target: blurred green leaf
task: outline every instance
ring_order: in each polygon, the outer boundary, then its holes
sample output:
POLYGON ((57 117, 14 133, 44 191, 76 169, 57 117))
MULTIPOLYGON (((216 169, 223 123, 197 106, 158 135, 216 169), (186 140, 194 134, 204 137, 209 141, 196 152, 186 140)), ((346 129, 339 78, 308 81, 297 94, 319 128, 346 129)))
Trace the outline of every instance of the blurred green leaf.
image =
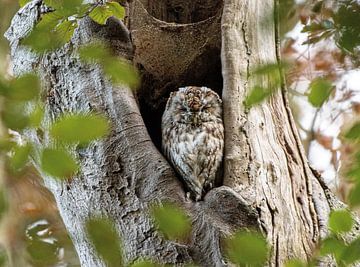
POLYGON ((107 2, 106 5, 111 11, 113 16, 121 20, 122 19, 125 17, 125 11, 124 7, 123 7, 117 2, 107 2))
POLYGON ((350 192, 348 198, 348 203, 349 203, 351 207, 359 206, 360 204, 360 182, 359 182, 355 184, 355 185, 350 192))
POLYGON ((114 225, 110 220, 102 218, 91 218, 86 222, 86 227, 89 237, 98 253, 103 259, 106 263, 108 267, 114 267, 123 266, 122 254, 122 250, 120 240, 118 235, 114 227, 114 225))
POLYGON ((139 82, 139 76, 135 68, 126 61, 122 59, 119 59, 115 60, 107 61, 103 66, 105 74, 109 77, 114 84, 123 84, 127 85, 132 88, 136 88, 138 86, 139 82))
POLYGON ((37 239, 35 240, 28 240, 27 243, 27 251, 30 257, 31 257, 30 261, 37 266, 52 266, 59 261, 59 249, 60 249, 56 241, 50 240, 45 240, 37 239))
POLYGON ((156 225, 157 225, 158 229, 167 239, 176 240, 182 240, 186 239, 189 234, 191 230, 191 225, 190 221, 188 217, 184 212, 184 211, 177 207, 173 204, 169 203, 163 203, 162 205, 154 206, 151 211, 151 214, 154 219, 156 225))
POLYGON ((41 167, 43 171, 50 175, 54 177, 63 179, 70 178, 78 171, 78 167, 77 163, 71 155, 66 151, 62 149, 55 149, 47 148, 42 151, 41 158, 41 167))
POLYGON ((308 97, 308 101, 315 107, 321 107, 323 104, 329 97, 331 93, 333 88, 332 84, 328 81, 322 78, 318 78, 313 80, 310 84, 310 91, 308 97))
POLYGON ((0 267, 4 267, 9 266, 8 259, 8 257, 6 251, 3 247, 1 247, 0 252, 0 267))
POLYGON ((77 21, 73 19, 68 19, 66 14, 62 14, 61 11, 56 11, 47 13, 41 17, 41 19, 29 35, 23 40, 22 44, 29 46, 37 52, 41 53, 59 48, 69 41, 71 38, 75 29, 77 28, 77 21))
POLYGON ((104 25, 106 24, 108 18, 112 16, 113 14, 109 7, 105 5, 101 5, 96 7, 89 13, 89 17, 93 20, 99 24, 104 25))
POLYGON ((28 145, 20 146, 15 146, 14 148, 13 155, 10 157, 9 162, 10 167, 12 171, 18 172, 22 170, 28 162, 30 153, 31 153, 32 147, 30 144, 26 144, 28 145))
POLYGON ((19 0, 19 6, 22 7, 24 6, 32 0, 19 0))
POLYGON ((155 263, 149 260, 140 260, 142 261, 137 261, 130 265, 130 267, 160 267, 161 265, 155 263))
POLYGON ((59 36, 63 36, 63 42, 66 43, 70 41, 76 28, 78 27, 77 21, 75 20, 66 20, 64 21, 63 21, 55 27, 55 30, 59 36))
POLYGON ((61 9, 63 4, 63 0, 43 0, 44 4, 55 9, 61 9))
POLYGON ((66 17, 71 16, 77 14, 82 7, 83 3, 82 2, 84 1, 80 0, 44 0, 44 3, 48 6, 53 8, 59 13, 63 15, 63 17, 66 17))
POLYGON ((332 232, 337 233, 341 233, 350 231, 353 225, 353 219, 350 212, 346 210, 335 210, 330 213, 329 220, 329 227, 332 232))
POLYGON ((14 141, 4 138, 2 139, 0 139, 0 152, 9 152, 12 148, 16 146, 16 143, 14 141))
POLYGON ((77 143, 86 144, 97 139, 104 137, 108 133, 109 129, 109 124, 105 117, 99 115, 91 114, 73 114, 69 115, 66 115, 54 123, 51 127, 50 132, 51 136, 57 140, 68 143, 77 143))
POLYGON ((226 253, 231 261, 232 262, 241 266, 249 265, 250 266, 264 266, 268 256, 268 247, 265 238, 258 233, 254 232, 240 231, 232 236, 226 239, 226 253))
POLYGON ((44 109, 42 105, 38 104, 39 105, 34 106, 34 108, 30 114, 29 121, 30 119, 30 126, 36 128, 40 126, 43 118, 44 116, 44 109))
POLYGON ((347 131, 345 135, 345 138, 352 140, 359 140, 360 138, 360 122, 359 122, 355 124, 350 128, 351 129, 347 131))
POLYGON ((4 124, 9 128, 15 130, 20 131, 24 129, 29 126, 29 122, 30 122, 29 118, 26 114, 25 104, 12 101, 5 101, 3 110, 1 114, 2 119, 4 124))
POLYGON ((271 95, 271 91, 262 87, 258 86, 255 86, 247 97, 245 101, 245 107, 248 108, 252 107, 252 106, 260 103, 265 100, 265 99, 271 95))
POLYGON ((351 243, 349 245, 343 252, 342 256, 342 260, 348 265, 350 265, 360 260, 360 238, 358 238, 351 243))
POLYGON ((123 19, 125 15, 125 11, 124 9, 119 3, 115 2, 109 2, 104 5, 101 5, 96 7, 89 13, 89 17, 95 21, 96 22, 102 25, 106 25, 107 19, 113 16, 117 17, 119 19, 123 19))
POLYGON ((32 100, 38 97, 39 96, 40 88, 40 82, 36 74, 29 73, 21 76, 15 79, 11 82, 7 97, 13 100, 20 101, 27 101, 32 100))
POLYGON ((320 254, 323 256, 330 254, 335 256, 333 257, 335 257, 337 261, 341 261, 341 257, 346 247, 346 245, 343 241, 338 239, 335 237, 329 237, 322 241, 320 250, 320 254))
POLYGON ((302 261, 297 259, 293 259, 293 260, 288 261, 285 263, 285 267, 306 267, 308 266, 307 263, 302 262, 302 261))
POLYGON ((98 44, 93 44, 85 46, 79 48, 79 55, 82 61, 89 62, 91 63, 91 61, 99 62, 111 58, 111 56, 107 48, 102 44, 96 43, 98 44))
POLYGON ((3 218, 5 213, 8 209, 8 198, 6 192, 5 193, 4 189, 0 189, 0 219, 2 219, 3 218))

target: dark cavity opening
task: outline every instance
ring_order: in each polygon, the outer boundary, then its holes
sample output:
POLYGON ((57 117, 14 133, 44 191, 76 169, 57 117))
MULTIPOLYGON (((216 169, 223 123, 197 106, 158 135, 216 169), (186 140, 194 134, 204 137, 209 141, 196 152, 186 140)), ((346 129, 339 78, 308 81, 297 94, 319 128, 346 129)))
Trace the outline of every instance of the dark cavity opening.
POLYGON ((186 1, 180 0, 141 0, 142 3, 149 13, 149 14, 158 19, 163 21, 179 23, 183 24, 200 22, 209 18, 217 14, 218 10, 222 7, 222 0, 190 0, 186 1))

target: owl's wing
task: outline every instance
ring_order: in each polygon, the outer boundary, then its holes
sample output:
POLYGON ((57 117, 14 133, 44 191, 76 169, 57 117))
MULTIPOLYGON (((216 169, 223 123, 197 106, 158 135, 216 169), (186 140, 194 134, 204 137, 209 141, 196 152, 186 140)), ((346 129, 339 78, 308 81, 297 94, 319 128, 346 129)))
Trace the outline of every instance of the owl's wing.
POLYGON ((173 144, 173 146, 169 148, 169 154, 168 158, 170 158, 173 165, 175 169, 180 175, 184 181, 188 189, 194 194, 196 198, 200 199, 202 195, 203 187, 196 176, 193 167, 197 165, 192 159, 190 154, 185 151, 181 149, 176 149, 175 146, 181 147, 184 144, 179 143, 177 144, 173 144))

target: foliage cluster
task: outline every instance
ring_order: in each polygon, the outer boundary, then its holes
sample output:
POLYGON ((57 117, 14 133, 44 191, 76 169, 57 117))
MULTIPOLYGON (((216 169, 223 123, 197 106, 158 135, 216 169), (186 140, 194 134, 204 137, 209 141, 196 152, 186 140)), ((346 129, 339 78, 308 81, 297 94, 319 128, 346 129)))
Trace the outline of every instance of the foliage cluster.
MULTIPOLYGON (((71 179, 80 169, 73 152, 76 148, 87 146, 92 142, 105 137, 109 132, 111 127, 107 119, 102 115, 91 113, 65 114, 52 123, 46 118, 41 97, 41 85, 37 75, 29 73, 13 79, 1 79, 0 84, 0 94, 2 98, 1 122, 7 128, 18 132, 34 130, 43 135, 48 145, 44 147, 28 142, 15 142, 10 134, 5 134, 0 143, 0 150, 7 159, 8 171, 14 175, 23 172, 30 160, 35 162, 41 172, 57 179, 71 179)), ((54 49, 58 49, 69 43, 79 24, 79 20, 87 16, 103 26, 110 17, 121 19, 126 15, 124 9, 118 2, 109 2, 84 5, 82 0, 44 0, 49 12, 43 15, 34 29, 23 41, 23 45, 29 46, 35 53, 46 53, 54 49)), ((358 21, 356 16, 359 6, 355 1, 341 1, 336 9, 327 8, 324 1, 318 1, 313 7, 314 16, 306 22, 303 31, 308 32, 310 37, 306 44, 313 44, 327 38, 333 38, 342 51, 351 56, 356 52, 360 42, 358 21)), ((348 244, 343 240, 343 235, 350 231, 354 224, 351 212, 347 210, 333 211, 328 222, 331 233, 320 245, 311 263, 303 263, 297 260, 288 261, 287 266, 314 266, 319 258, 326 255, 332 255, 340 266, 350 265, 360 259, 360 238, 348 244)), ((248 230, 242 230, 225 239, 225 253, 228 260, 239 266, 263 266, 271 249, 262 235, 248 230)), ((137 85, 138 78, 135 70, 125 60, 116 58, 103 45, 93 44, 79 50, 79 57, 86 63, 95 63, 101 66, 110 81, 116 84, 126 84, 134 89, 137 85)), ((85 226, 95 249, 108 266, 123 266, 123 261, 121 243, 114 224, 108 218, 90 218, 85 226)), ((178 242, 185 242, 191 232, 191 221, 186 213, 171 203, 163 203, 152 207, 149 211, 157 228, 164 238, 178 242)), ((251 73, 258 82, 250 92, 244 104, 249 109, 265 100, 283 86, 283 75, 290 67, 290 63, 275 63, 258 67, 251 73), (268 78, 267 87, 261 83, 268 78)), ((48 246, 48 239, 38 238, 38 233, 47 229, 46 222, 29 228, 27 232, 29 239, 29 254, 32 262, 40 266, 56 261, 57 247, 48 246)), ((325 77, 317 77, 310 84, 307 94, 308 100, 314 107, 319 108, 329 99, 334 88, 332 82, 325 77)), ((349 204, 354 207, 360 205, 360 153, 355 153, 354 162, 348 173, 355 185, 349 196, 349 204)), ((343 136, 356 144, 360 141, 360 124, 356 124, 343 136)), ((3 215, 7 207, 6 192, 0 192, 0 210, 3 215)), ((159 266, 150 259, 139 260, 130 266, 159 266)), ((19 4, 24 5, 27 1, 21 0, 19 4)))

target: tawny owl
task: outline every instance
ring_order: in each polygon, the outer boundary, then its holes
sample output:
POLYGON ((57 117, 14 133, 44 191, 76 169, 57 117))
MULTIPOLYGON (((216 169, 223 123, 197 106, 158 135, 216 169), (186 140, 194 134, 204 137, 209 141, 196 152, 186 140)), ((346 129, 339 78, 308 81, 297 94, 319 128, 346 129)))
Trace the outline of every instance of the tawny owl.
POLYGON ((166 108, 162 117, 162 147, 165 155, 182 178, 192 197, 197 201, 203 197, 207 190, 213 187, 217 171, 222 161, 224 141, 224 131, 222 119, 222 102, 217 93, 206 87, 201 87, 189 86, 181 88, 176 92, 172 92, 167 102, 166 108))

